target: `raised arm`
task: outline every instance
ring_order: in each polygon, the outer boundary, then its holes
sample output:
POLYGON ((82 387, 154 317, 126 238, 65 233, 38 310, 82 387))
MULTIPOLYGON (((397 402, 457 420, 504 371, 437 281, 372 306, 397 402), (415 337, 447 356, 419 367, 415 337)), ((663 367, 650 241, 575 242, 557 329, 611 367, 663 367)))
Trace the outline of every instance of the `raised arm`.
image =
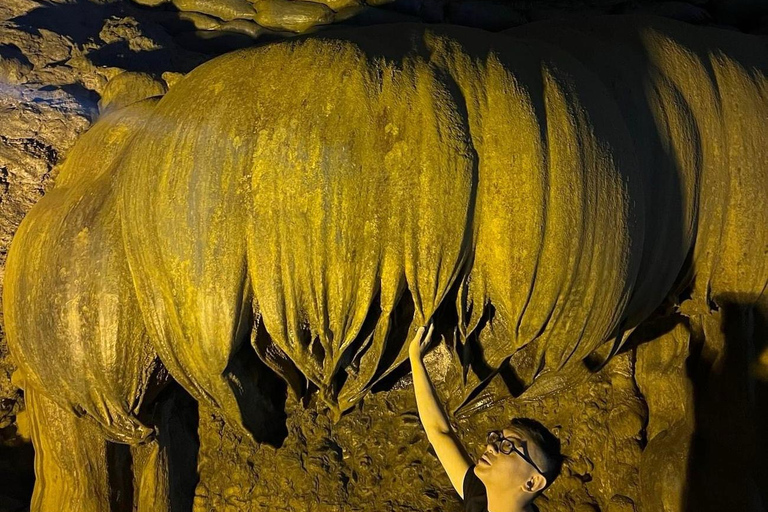
POLYGON ((430 443, 434 449, 453 486, 463 499, 463 483, 466 472, 472 464, 471 459, 451 427, 430 380, 423 361, 423 355, 430 342, 434 326, 432 323, 425 337, 425 328, 421 327, 411 341, 409 347, 409 358, 411 362, 415 395, 419 416, 430 443))

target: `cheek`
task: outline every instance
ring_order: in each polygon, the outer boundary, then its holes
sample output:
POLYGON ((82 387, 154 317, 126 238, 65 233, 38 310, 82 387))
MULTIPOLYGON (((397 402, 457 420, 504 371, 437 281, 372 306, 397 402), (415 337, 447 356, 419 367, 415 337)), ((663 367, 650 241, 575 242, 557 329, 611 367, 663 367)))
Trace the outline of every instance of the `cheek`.
POLYGON ((491 469, 494 473, 494 477, 508 482, 512 479, 518 478, 522 473, 520 464, 513 458, 508 458, 506 459, 497 461, 491 469))
POLYGON ((483 464, 478 464, 475 468, 475 473, 482 482, 487 485, 501 485, 506 486, 524 478, 522 461, 515 460, 513 457, 508 459, 496 460, 492 466, 488 466, 483 464))

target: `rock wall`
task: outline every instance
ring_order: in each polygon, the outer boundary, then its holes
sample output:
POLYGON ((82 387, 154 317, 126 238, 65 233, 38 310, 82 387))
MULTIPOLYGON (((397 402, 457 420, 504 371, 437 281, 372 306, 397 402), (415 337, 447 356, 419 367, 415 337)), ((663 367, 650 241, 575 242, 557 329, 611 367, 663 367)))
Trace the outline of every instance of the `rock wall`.
MULTIPOLYGON (((668 305, 627 341, 625 349, 601 370, 574 375, 570 386, 533 402, 511 400, 501 374, 454 417, 464 441, 477 452, 484 432, 514 416, 536 417, 560 436, 567 459, 563 475, 537 504, 543 511, 763 510, 768 479, 753 455, 765 452, 765 371, 766 310, 742 307, 738 297, 710 312, 686 311, 684 293, 675 307, 668 305), (738 507, 713 490, 734 484, 738 507), (698 470, 719 465, 734 471, 698 470), (752 476, 742 478, 745 466, 752 476), (712 459, 712 451, 725 456, 712 459)), ((49 188, 58 174, 55 166, 98 115, 136 90, 124 71, 143 73, 147 87, 167 88, 193 67, 224 51, 318 29, 330 23, 365 24, 407 20, 456 23, 496 30, 549 18, 594 13, 650 12, 701 24, 732 25, 741 30, 762 33, 761 6, 744 1, 732 8, 725 3, 641 2, 606 1, 577 3, 452 1, 442 2, 397 2, 379 6, 348 3, 178 1, 171 5, 75 2, 40 3, 30 0, 9 0, 0 7, 0 264, 22 217, 49 188)), ((286 405, 288 436, 279 452, 267 446, 255 449, 243 443, 215 412, 202 408, 180 428, 186 448, 199 442, 199 475, 194 504, 196 510, 258 510, 263 508, 293 510, 459 510, 458 499, 428 446, 417 418, 408 376, 395 373, 383 388, 334 423, 319 402, 300 404, 290 397, 286 405)), ((25 510, 31 494, 30 423, 6 345, 0 340, 0 478, 0 510, 25 510)), ((451 397, 450 351, 438 349, 429 356, 428 367, 446 401, 451 397)), ((519 369, 534 362, 517 361, 519 369)))

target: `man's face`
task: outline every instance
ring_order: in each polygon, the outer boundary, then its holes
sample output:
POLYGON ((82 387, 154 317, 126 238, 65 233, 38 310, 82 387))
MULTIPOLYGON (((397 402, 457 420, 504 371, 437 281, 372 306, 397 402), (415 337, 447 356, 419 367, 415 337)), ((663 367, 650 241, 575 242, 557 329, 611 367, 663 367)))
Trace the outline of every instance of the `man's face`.
MULTIPOLYGON (((488 444, 484 453, 477 461, 474 471, 478 478, 484 483, 487 488, 507 488, 511 485, 525 487, 529 480, 540 474, 537 470, 518 453, 514 450, 508 455, 501 452, 493 444, 488 444)), ((536 444, 522 431, 512 426, 503 430, 504 437, 513 441, 516 448, 520 450, 540 468, 543 468, 544 455, 536 444)))

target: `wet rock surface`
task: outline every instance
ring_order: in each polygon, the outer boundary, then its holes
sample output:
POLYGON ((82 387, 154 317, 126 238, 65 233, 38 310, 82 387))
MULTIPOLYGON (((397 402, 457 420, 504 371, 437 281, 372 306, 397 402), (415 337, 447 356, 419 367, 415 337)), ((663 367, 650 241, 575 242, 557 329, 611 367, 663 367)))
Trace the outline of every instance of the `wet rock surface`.
MULTIPOLYGON (((285 38, 339 24, 359 25, 408 20, 457 24, 499 30, 539 20, 594 14, 644 13, 756 33, 768 33, 768 13, 760 2, 644 2, 616 0, 572 2, 459 1, 332 2, 242 1, 40 2, 33 0, 8 0, 0 3, 0 266, 4 262, 10 241, 25 213, 48 191, 57 175, 55 166, 99 114, 131 94, 162 94, 179 76, 215 55, 252 44, 285 38)), ((633 334, 623 350, 602 369, 574 375, 571 384, 534 402, 509 399, 507 386, 497 376, 480 395, 452 416, 472 454, 480 453, 485 432, 517 416, 536 418, 560 437, 567 460, 559 480, 536 502, 541 511, 638 511, 763 510, 768 479, 750 454, 765 453, 766 382, 761 363, 768 334, 765 310, 741 310, 736 300, 719 311, 659 315, 664 318, 633 334), (738 487, 739 503, 723 502, 713 489, 721 485, 722 471, 696 471, 707 465, 734 468, 755 466, 755 477, 733 482, 738 487), (712 462, 711 452, 727 454, 734 450, 741 455, 712 462), (736 447, 721 440, 737 438, 736 447)), ((420 429, 408 375, 396 375, 335 422, 318 399, 302 405, 289 397, 285 407, 287 436, 277 449, 266 444, 256 448, 239 438, 214 412, 200 406, 199 427, 187 417, 184 449, 199 448, 194 510, 460 510, 460 504, 420 429)), ((22 391, 12 378, 15 367, 4 342, 0 342, 0 510, 26 511, 32 488, 32 453, 22 391)), ((450 356, 440 345, 428 357, 428 367, 444 400, 453 404, 450 356)), ((520 358, 518 372, 533 371, 531 362, 520 358)))

